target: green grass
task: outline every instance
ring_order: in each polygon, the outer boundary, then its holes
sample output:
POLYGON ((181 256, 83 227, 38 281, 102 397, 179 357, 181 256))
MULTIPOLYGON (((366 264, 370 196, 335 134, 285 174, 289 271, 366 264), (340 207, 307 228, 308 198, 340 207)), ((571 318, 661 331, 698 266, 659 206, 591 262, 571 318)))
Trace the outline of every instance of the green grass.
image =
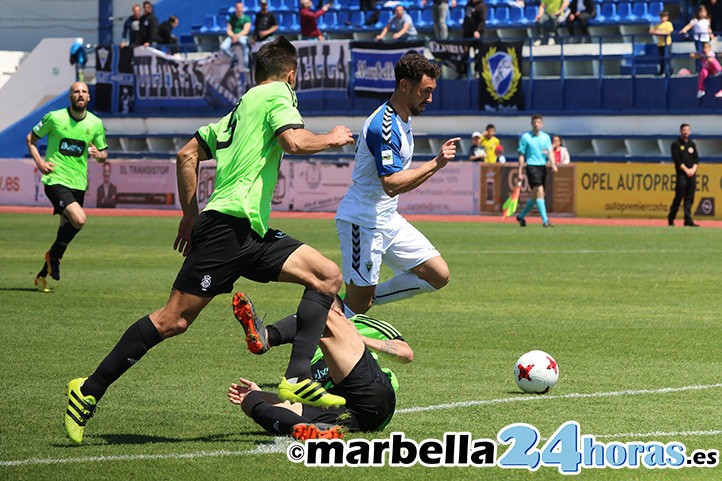
MULTIPOLYGON (((70 247, 62 265, 63 279, 55 293, 43 295, 32 290, 32 281, 54 236, 57 220, 41 215, 0 215, 0 299, 2 384, 0 438, 0 461, 37 459, 67 460, 71 462, 0 467, 0 480, 257 479, 330 479, 365 480, 374 475, 387 479, 561 479, 557 470, 545 467, 534 473, 487 468, 377 468, 320 470, 291 464, 283 453, 183 458, 138 459, 137 455, 168 455, 218 451, 249 452, 272 439, 225 399, 226 386, 241 374, 273 389, 284 369, 290 350, 282 348, 258 358, 243 350, 241 332, 230 310, 230 295, 220 296, 204 311, 188 333, 157 346, 109 390, 86 431, 86 443, 70 447, 64 436, 65 383, 71 378, 91 373, 129 324, 164 304, 182 259, 170 249, 177 227, 175 218, 92 218, 70 247), (83 460, 102 456, 137 456, 126 460, 83 460)), ((372 309, 372 315, 395 323, 417 354, 412 364, 395 368, 401 383, 399 409, 461 401, 521 398, 511 376, 515 359, 529 349, 545 349, 557 358, 562 375, 553 395, 717 384, 722 380, 719 273, 722 269, 720 230, 705 229, 563 226, 545 230, 534 224, 522 230, 514 224, 418 223, 419 227, 441 251, 451 268, 452 282, 442 292, 372 309)), ((477 438, 495 438, 500 428, 515 422, 531 423, 546 437, 567 420, 579 421, 583 434, 711 431, 722 429, 721 387, 693 391, 586 398, 554 398, 397 414, 387 432, 361 435, 372 439, 402 430, 411 439, 441 438, 446 431, 469 431, 477 438)), ((294 311, 302 291, 298 286, 254 283, 241 279, 235 286, 248 292, 261 314, 271 321, 294 311)), ((722 468, 673 470, 585 470, 578 480, 719 480, 722 468)), ((315 247, 340 263, 334 224, 324 220, 276 220, 271 223, 315 247)), ((680 441, 689 449, 721 449, 722 435, 680 435, 672 437, 648 437, 641 440, 680 441)), ((602 441, 634 441, 640 438, 622 437, 602 441)))

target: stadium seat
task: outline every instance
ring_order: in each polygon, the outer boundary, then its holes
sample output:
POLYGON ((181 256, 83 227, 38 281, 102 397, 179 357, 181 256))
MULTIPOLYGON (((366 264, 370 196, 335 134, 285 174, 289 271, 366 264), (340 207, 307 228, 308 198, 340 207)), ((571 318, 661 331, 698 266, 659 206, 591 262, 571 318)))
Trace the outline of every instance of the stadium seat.
POLYGON ((323 15, 318 19, 318 25, 321 30, 326 30, 335 28, 338 22, 337 16, 337 12, 329 10, 323 15))
POLYGON ((376 24, 376 29, 380 30, 384 28, 386 26, 393 15, 392 11, 388 9, 381 9, 380 12, 379 18, 376 24))
POLYGON ((296 31, 300 29, 299 21, 298 16, 295 12, 285 12, 283 13, 277 13, 276 16, 281 18, 277 19, 279 26, 279 28, 285 31, 296 31))
POLYGON ((625 1, 621 2, 617 5, 617 15, 620 22, 628 22, 632 20, 631 7, 631 3, 625 1))
POLYGON ((366 18, 365 16, 365 12, 360 10, 352 10, 350 14, 349 20, 351 24, 350 28, 353 30, 359 30, 368 29, 369 27, 365 25, 366 18))
MULTIPOLYGON (((259 0, 244 0, 244 6, 246 10, 251 11, 255 11, 253 12, 260 10, 259 0)), ((230 7, 233 8, 235 7, 230 7)))
POLYGON ((513 7, 508 9, 509 13, 508 23, 510 26, 513 25, 519 26, 525 24, 525 20, 523 18, 523 10, 520 8, 515 8, 513 7))
POLYGON ((342 31, 348 31, 352 29, 351 24, 351 11, 346 9, 342 9, 337 11, 337 22, 332 30, 339 32, 342 31))
POLYGON ((336 0, 333 6, 341 10, 359 10, 360 6, 359 1, 355 0, 336 0))
POLYGON ((633 20, 638 21, 645 20, 647 16, 648 12, 647 8, 649 3, 646 1, 635 1, 632 5, 631 13, 632 13, 633 20))
POLYGON ((664 10, 664 3, 661 1, 650 1, 648 7, 648 16, 650 21, 658 21, 659 14, 664 10))
POLYGON ((538 12, 538 7, 536 6, 527 5, 524 9, 524 16, 522 21, 528 24, 532 24, 536 22, 536 16, 538 12))
POLYGON ((509 19, 509 8, 505 5, 498 5, 494 8, 494 12, 495 24, 501 26, 507 26, 509 19))
POLYGON ((597 10, 596 23, 608 23, 615 22, 619 20, 619 18, 616 13, 616 4, 609 2, 605 2, 600 5, 599 4, 596 6, 597 10))
POLYGON ((422 28, 433 27, 433 13, 432 8, 428 7, 420 10, 419 24, 416 26, 422 28))
POLYGON ((216 32, 220 30, 218 24, 216 15, 206 15, 204 19, 204 25, 200 28, 200 32, 204 33, 209 32, 216 32))
POLYGON ((495 15, 495 8, 491 7, 487 5, 486 14, 486 25, 495 25, 499 22, 495 15))

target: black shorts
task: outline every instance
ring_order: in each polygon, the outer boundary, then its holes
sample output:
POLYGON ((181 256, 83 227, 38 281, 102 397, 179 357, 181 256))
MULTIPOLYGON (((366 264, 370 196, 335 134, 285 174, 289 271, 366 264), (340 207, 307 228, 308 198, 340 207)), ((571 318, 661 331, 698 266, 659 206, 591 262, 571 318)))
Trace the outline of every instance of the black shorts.
POLYGON ((529 184, 531 188, 545 185, 547 168, 546 169, 546 165, 542 166, 530 165, 526 164, 526 173, 529 184))
POLYGON ((219 294, 232 292, 234 283, 240 276, 261 283, 277 281, 283 265, 287 259, 302 243, 280 231, 269 229, 263 238, 253 231, 248 220, 231 216, 214 211, 207 211, 200 214, 196 221, 191 234, 191 249, 183 264, 173 285, 178 290, 204 297, 213 297, 219 294))
POLYGON ((387 424, 395 410, 396 399, 395 392, 389 380, 376 361, 367 348, 361 358, 344 380, 329 391, 346 399, 346 405, 341 408, 325 409, 303 405, 303 416, 317 422, 343 425, 351 431, 375 431, 387 424))
POLYGON ((67 206, 74 202, 78 202, 82 208, 84 201, 85 191, 81 190, 71 189, 59 184, 55 184, 53 185, 45 185, 44 189, 46 197, 49 199, 52 204, 54 209, 53 213, 55 214, 62 215, 67 206))

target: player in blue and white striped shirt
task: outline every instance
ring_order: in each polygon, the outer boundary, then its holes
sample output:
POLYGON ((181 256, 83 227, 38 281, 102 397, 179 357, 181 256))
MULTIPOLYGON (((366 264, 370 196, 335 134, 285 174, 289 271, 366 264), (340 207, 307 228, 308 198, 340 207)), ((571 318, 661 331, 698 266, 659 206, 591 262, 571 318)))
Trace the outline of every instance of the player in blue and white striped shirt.
POLYGON ((397 212, 398 195, 412 190, 420 186, 455 157, 458 138, 447 139, 436 158, 415 168, 410 168, 414 147, 411 125, 411 116, 420 114, 431 101, 440 69, 420 54, 408 53, 395 65, 396 87, 390 100, 379 107, 366 121, 358 140, 351 186, 340 204, 335 217, 342 255, 342 272, 346 286, 345 303, 347 317, 367 312, 372 304, 381 304, 410 297, 420 293, 437 291, 449 282, 449 270, 447 264, 429 240, 397 212), (391 268, 396 275, 391 279, 379 285, 379 275, 382 263, 391 268))

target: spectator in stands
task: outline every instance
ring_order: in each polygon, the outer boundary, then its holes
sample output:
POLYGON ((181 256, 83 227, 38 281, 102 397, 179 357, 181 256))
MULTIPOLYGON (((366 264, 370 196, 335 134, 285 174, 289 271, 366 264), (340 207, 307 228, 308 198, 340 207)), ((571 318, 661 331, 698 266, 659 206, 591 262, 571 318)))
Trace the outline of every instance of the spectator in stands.
POLYGON ((274 14, 268 10, 268 5, 267 0, 261 0, 260 5, 261 9, 256 15, 254 29, 253 40, 256 42, 261 42, 272 41, 275 37, 275 33, 279 28, 274 14))
POLYGON ((503 153, 504 152, 504 148, 502 145, 498 145, 495 149, 495 153, 497 157, 497 163, 506 163, 506 159, 503 153))
MULTIPOLYGON (((693 30, 693 37, 695 44, 695 52, 702 52, 702 44, 710 41, 712 32, 710 25, 710 21, 707 14, 707 9, 702 5, 697 8, 696 16, 686 25, 679 32, 684 35, 691 30, 693 30)), ((697 71, 700 71, 700 63, 699 60, 696 64, 697 71)))
POLYGON ((299 13, 300 17, 300 23, 302 39, 307 40, 318 40, 323 41, 324 37, 318 26, 317 19, 329 10, 330 4, 323 5, 320 9, 315 11, 311 9, 312 5, 312 0, 300 0, 301 8, 299 13))
POLYGON ((557 164, 566 164, 570 163, 570 156, 567 149, 564 145, 563 141, 561 137, 557 135, 552 137, 552 154, 553 162, 557 164))
POLYGON ((582 42, 585 42, 589 36, 588 22, 596 16, 596 8, 593 0, 570 0, 569 9, 569 14, 567 18, 567 28, 573 41, 576 34, 576 25, 578 24, 581 35, 583 35, 582 42))
POLYGON ((235 12, 228 16, 226 29, 227 37, 220 45, 221 50, 225 52, 232 59, 234 64, 238 65, 243 69, 247 69, 249 64, 250 52, 250 43, 248 37, 252 25, 250 17, 244 13, 244 6, 243 2, 236 2, 235 7, 235 12))
POLYGON ((130 45, 132 46, 137 44, 140 27, 141 11, 141 7, 138 3, 132 6, 132 13, 130 17, 128 17, 124 23, 120 45, 121 48, 130 45))
POLYGON ((486 17, 486 6, 484 0, 468 0, 465 9, 465 14, 462 26, 462 38, 473 38, 478 39, 483 38, 485 29, 486 17))
POLYGON ((483 135, 481 139, 481 145, 484 150, 484 161, 487 163, 497 163, 496 148, 500 143, 499 139, 495 136, 496 130, 494 124, 488 124, 483 135))
MULTIPOLYGON (((713 51, 709 42, 702 44, 702 52, 689 54, 692 58, 696 58, 700 60, 700 67, 698 77, 698 84, 697 99, 701 98, 706 94, 704 83, 708 76, 714 76, 722 73, 722 67, 717 59, 714 51, 713 51)), ((715 97, 722 98, 722 89, 715 94, 715 97)))
POLYGON ((469 150, 468 157, 468 161, 483 161, 484 159, 485 153, 483 148, 480 144, 482 136, 482 133, 478 131, 472 132, 471 141, 472 144, 469 150))
POLYGON ((402 41, 415 39, 417 35, 417 31, 410 16, 405 11, 404 7, 400 5, 397 5, 394 10, 394 14, 379 35, 375 36, 377 41, 383 40, 387 33, 391 30, 393 40, 398 40, 402 41))
POLYGON ((533 44, 541 46, 542 42, 552 45, 556 44, 555 38, 559 25, 565 20, 567 9, 569 4, 569 0, 541 0, 536 18, 536 32, 537 36, 542 38, 536 40, 533 44))
MULTIPOLYGON (((434 35, 437 40, 443 40, 448 38, 448 28, 446 20, 449 10, 449 0, 432 0, 432 12, 434 28, 434 35)), ((421 0, 421 8, 426 5, 428 0, 421 0)), ((456 7, 456 0, 451 0, 451 8, 456 7)))
POLYGON ((153 5, 148 0, 143 3, 143 9, 144 13, 140 20, 140 25, 137 38, 138 40, 138 45, 143 45, 147 47, 158 42, 158 21, 153 12, 153 5))
POLYGON ((169 51, 172 54, 178 53, 179 38, 172 34, 173 29, 179 25, 179 20, 177 16, 171 15, 167 20, 161 23, 158 27, 158 38, 159 36, 158 45, 170 45, 171 47, 169 51))
POLYGON ((711 28, 713 32, 722 33, 722 0, 710 0, 710 4, 711 22, 711 28))
POLYGON ((375 10, 376 6, 376 0, 360 0, 360 10, 370 12, 375 10))
POLYGON ((657 36, 657 42, 660 61, 658 74, 664 76, 670 75, 669 55, 672 41, 671 36, 674 29, 673 25, 669 20, 669 14, 666 10, 659 13, 660 21, 656 26, 650 28, 650 34, 657 36))

